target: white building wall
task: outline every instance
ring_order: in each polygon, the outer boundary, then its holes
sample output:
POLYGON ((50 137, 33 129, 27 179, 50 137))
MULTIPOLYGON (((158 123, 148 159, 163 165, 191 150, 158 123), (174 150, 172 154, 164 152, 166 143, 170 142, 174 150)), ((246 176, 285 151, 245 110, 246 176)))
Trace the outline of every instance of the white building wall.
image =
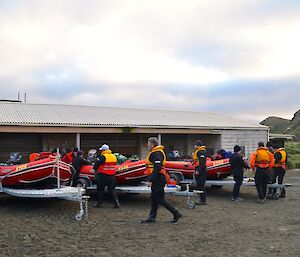
POLYGON ((251 155, 257 148, 258 144, 258 142, 262 141, 266 144, 268 140, 268 130, 244 130, 240 129, 242 130, 224 130, 222 131, 221 142, 221 148, 227 150, 233 151, 233 147, 236 145, 243 146, 245 146, 245 157, 248 159, 251 155))
MULTIPOLYGON (((262 141, 266 144, 268 140, 268 130, 252 130, 238 129, 236 130, 222 130, 220 135, 212 134, 186 135, 186 154, 189 155, 194 151, 194 144, 196 140, 202 140, 208 149, 213 149, 215 154, 219 149, 224 149, 228 151, 233 151, 234 145, 245 146, 245 155, 248 159, 252 153, 257 149, 258 142, 262 141)), ((139 137, 139 154, 141 158, 145 158, 148 154, 147 143, 147 139, 152 136, 158 136, 154 134, 140 134, 139 137)), ((164 134, 162 134, 162 141, 164 141, 164 134)), ((179 142, 174 142, 175 146, 179 142)), ((182 144, 184 143, 181 139, 180 142, 182 144)))

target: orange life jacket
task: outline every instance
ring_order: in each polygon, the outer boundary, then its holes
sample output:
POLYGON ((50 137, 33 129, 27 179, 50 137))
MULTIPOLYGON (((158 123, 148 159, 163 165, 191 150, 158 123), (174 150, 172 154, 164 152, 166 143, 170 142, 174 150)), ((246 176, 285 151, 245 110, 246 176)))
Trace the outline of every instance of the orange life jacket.
POLYGON ((109 175, 115 175, 116 173, 117 168, 116 166, 117 162, 117 158, 116 157, 112 152, 111 150, 106 150, 101 153, 105 158, 105 163, 100 165, 98 169, 98 173, 103 173, 109 175))
POLYGON ((198 167, 199 165, 199 159, 197 155, 199 151, 206 151, 206 147, 204 146, 199 146, 195 151, 193 154, 193 165, 194 163, 195 167, 198 167))
POLYGON ((153 164, 150 160, 150 155, 155 152, 161 152, 163 155, 163 160, 162 167, 160 171, 160 173, 161 173, 165 176, 167 184, 170 184, 170 177, 168 173, 166 172, 165 168, 166 156, 163 150, 164 148, 164 146, 160 145, 151 149, 151 150, 148 154, 146 158, 146 169, 145 173, 146 175, 150 175, 153 173, 154 167, 154 162, 153 164))
POLYGON ((274 157, 272 153, 265 147, 259 147, 252 155, 250 159, 250 165, 253 170, 255 168, 253 167, 266 168, 270 168, 274 166, 274 157))
POLYGON ((282 157, 281 156, 281 160, 277 161, 275 161, 274 167, 283 167, 281 168, 286 169, 286 157, 287 155, 284 149, 285 148, 280 148, 276 150, 275 149, 274 155, 278 152, 280 152, 282 157))
POLYGON ((37 160, 40 156, 40 154, 38 153, 31 153, 29 156, 29 162, 32 162, 37 160))

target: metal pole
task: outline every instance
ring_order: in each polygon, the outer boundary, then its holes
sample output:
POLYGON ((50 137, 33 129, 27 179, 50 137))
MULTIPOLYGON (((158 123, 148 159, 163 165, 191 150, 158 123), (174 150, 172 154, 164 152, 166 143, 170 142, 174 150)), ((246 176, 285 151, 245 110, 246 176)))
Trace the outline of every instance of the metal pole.
POLYGON ((76 145, 78 148, 79 150, 80 148, 80 144, 81 138, 80 137, 80 133, 77 133, 76 136, 76 145))
POLYGON ((57 166, 57 186, 59 191, 60 189, 60 176, 59 161, 59 157, 60 159, 59 154, 59 148, 57 148, 56 162, 57 166))
POLYGON ((160 146, 162 142, 162 139, 161 134, 158 134, 158 140, 160 146))

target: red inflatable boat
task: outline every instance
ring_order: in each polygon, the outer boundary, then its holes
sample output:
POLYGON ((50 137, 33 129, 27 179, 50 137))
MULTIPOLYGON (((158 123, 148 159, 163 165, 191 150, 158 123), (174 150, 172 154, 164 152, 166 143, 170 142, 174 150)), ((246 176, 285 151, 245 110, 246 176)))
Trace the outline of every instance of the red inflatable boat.
POLYGON ((71 168, 66 164, 60 161, 57 161, 55 156, 49 156, 47 158, 23 164, 15 165, 0 165, 0 181, 3 187, 10 187, 29 186, 35 185, 41 183, 53 183, 57 182, 58 168, 60 173, 59 174, 61 182, 66 182, 70 179, 71 175, 71 168))
MULTIPOLYGON (((225 159, 216 160, 212 161, 211 158, 207 158, 206 164, 207 168, 207 179, 220 179, 225 178, 230 175, 232 174, 231 166, 229 162, 229 158, 225 159)), ((165 165, 166 169, 170 174, 175 173, 182 173, 183 177, 187 179, 192 179, 195 168, 192 161, 167 161, 165 165)))
MULTIPOLYGON (((126 184, 130 185, 137 184, 142 181, 146 179, 147 175, 145 175, 146 168, 146 164, 145 160, 133 161, 127 160, 127 161, 117 166, 116 181, 117 185, 122 185, 126 184)), ((207 179, 219 179, 224 178, 228 176, 232 173, 230 164, 229 159, 225 159, 213 161, 209 158, 207 158, 207 166, 208 174, 207 179)), ((193 174, 195 170, 195 166, 191 162, 181 161, 167 161, 165 165, 167 171, 171 174, 176 174, 180 173, 187 179, 193 178, 193 174)), ((93 166, 89 165, 85 165, 81 167, 80 172, 79 179, 77 180, 77 184, 86 187, 88 187, 94 184, 94 175, 93 166)))
MULTIPOLYGON (((129 184, 136 184, 143 180, 148 176, 146 174, 145 176, 146 165, 145 160, 136 161, 132 161, 128 160, 123 163, 119 165, 117 165, 116 179, 116 183, 120 185, 129 184)), ((79 179, 77 180, 77 184, 84 186, 91 186, 94 182, 94 175, 93 166, 91 165, 85 165, 81 167, 79 179)))

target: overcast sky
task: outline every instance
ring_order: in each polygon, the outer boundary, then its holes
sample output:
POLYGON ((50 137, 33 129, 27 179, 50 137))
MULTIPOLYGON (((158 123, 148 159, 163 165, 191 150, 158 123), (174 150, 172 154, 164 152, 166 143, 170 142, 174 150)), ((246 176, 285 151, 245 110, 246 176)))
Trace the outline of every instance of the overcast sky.
POLYGON ((17 98, 17 93, 26 94, 29 103, 54 103, 183 110, 218 112, 243 119, 258 121, 272 115, 290 118, 300 107, 300 0, 294 0, 126 0, 18 0, 0 0, 0 76, 1 98, 17 98))

